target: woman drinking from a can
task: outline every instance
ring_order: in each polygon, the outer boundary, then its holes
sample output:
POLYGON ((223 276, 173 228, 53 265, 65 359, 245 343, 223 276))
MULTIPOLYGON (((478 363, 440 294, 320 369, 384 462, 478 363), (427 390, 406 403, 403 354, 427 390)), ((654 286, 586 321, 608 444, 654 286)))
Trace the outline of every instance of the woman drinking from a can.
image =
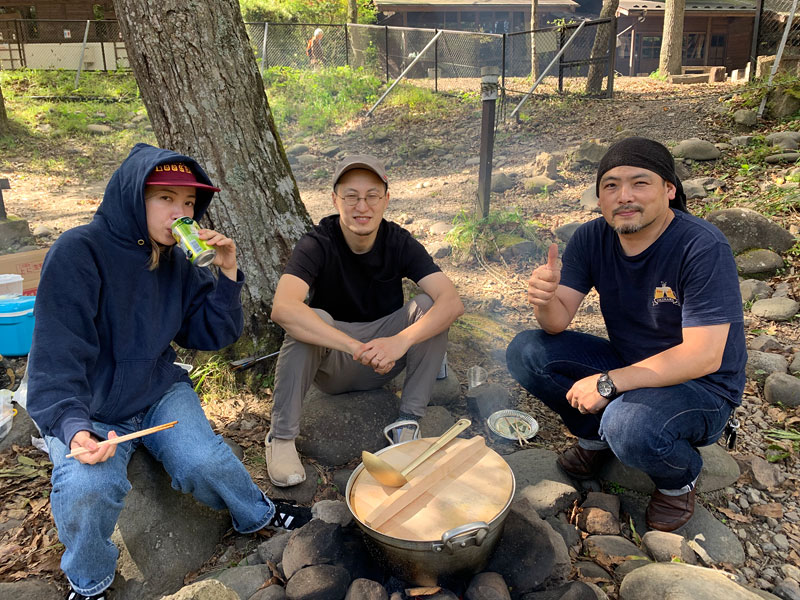
POLYGON ((196 235, 213 249, 212 263, 219 268, 219 277, 190 261, 176 246, 172 225, 177 219, 201 219, 217 189, 193 158, 139 143, 111 178, 92 223, 66 231, 52 247, 45 260, 35 306, 35 326, 29 364, 28 411, 45 436, 53 465, 51 508, 64 549, 61 565, 71 584, 70 600, 103 598, 113 579, 118 552, 110 538, 130 485, 126 476, 128 462, 135 448, 143 445, 169 472, 174 487, 215 509, 229 509, 235 530, 246 534, 270 526, 300 525, 308 516, 284 504, 277 507, 262 493, 224 441, 212 431, 185 370, 174 364, 176 354, 170 343, 199 350, 215 350, 233 343, 242 332, 243 318, 240 296, 244 276, 237 266, 235 242, 221 233, 201 228, 196 235), (175 427, 122 443, 100 444, 101 440, 129 434, 176 420, 175 427))

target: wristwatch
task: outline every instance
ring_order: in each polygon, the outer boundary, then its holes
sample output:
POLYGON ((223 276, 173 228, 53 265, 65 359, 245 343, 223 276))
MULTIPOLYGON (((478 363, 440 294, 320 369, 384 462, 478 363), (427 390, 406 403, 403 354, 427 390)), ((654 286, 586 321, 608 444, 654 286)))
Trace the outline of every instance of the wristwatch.
POLYGON ((612 400, 618 396, 617 388, 609 376, 608 372, 603 372, 597 381, 597 392, 603 397, 609 400, 612 400))

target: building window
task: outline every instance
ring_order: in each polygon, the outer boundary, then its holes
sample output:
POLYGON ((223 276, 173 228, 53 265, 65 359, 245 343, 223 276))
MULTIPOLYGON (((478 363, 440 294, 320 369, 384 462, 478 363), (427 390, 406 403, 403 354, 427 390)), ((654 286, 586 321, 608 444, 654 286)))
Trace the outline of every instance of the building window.
POLYGON ((662 37, 660 36, 643 36, 641 43, 641 59, 659 59, 662 37))
POLYGON ((714 65, 724 65, 726 46, 726 34, 716 34, 711 36, 709 52, 709 64, 714 65))
POLYGON ((690 33, 684 35, 683 46, 683 62, 702 60, 704 56, 706 33, 690 33))

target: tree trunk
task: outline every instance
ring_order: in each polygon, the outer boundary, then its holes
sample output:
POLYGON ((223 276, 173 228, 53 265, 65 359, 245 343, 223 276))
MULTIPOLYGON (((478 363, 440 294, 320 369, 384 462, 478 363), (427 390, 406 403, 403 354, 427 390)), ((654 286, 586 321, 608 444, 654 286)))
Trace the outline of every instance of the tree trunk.
POLYGON ((116 11, 130 61, 159 145, 194 157, 207 171, 215 185, 222 189, 204 218, 204 225, 230 236, 237 243, 239 264, 247 279, 242 295, 245 317, 245 331, 237 346, 239 353, 276 348, 281 332, 269 319, 271 303, 282 268, 297 240, 308 230, 312 223, 303 205, 270 110, 237 0, 211 0, 201 3, 194 1, 164 0, 156 11, 151 0, 116 0, 116 11))
POLYGON ((659 72, 661 76, 681 74, 685 0, 670 0, 665 3, 665 9, 662 40, 659 61, 659 72))
POLYGON ((535 81, 539 75, 538 63, 536 59, 536 41, 535 34, 532 32, 537 29, 538 15, 538 0, 531 0, 531 11, 530 28, 531 32, 530 36, 531 56, 531 79, 535 81))
MULTIPOLYGON (((596 33, 590 56, 591 59, 601 58, 607 54, 611 40, 611 36, 616 36, 616 33, 613 21, 612 22, 596 26, 596 33)), ((606 74, 607 67, 607 63, 591 63, 588 70, 586 94, 601 94, 603 81, 606 74)), ((614 18, 619 4, 619 0, 603 0, 599 19, 610 18, 614 18)))
POLYGON ((358 23, 358 9, 357 0, 347 0, 347 23, 358 23))
POLYGON ((2 93, 2 89, 0 86, 0 132, 6 131, 7 127, 7 115, 4 102, 4 98, 2 93))

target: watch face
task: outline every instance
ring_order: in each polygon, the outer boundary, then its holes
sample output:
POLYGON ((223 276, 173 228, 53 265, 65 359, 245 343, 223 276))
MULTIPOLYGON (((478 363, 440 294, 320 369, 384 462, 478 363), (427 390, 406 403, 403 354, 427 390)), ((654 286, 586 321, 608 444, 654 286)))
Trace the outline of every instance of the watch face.
POLYGON ((600 379, 597 384, 597 389, 599 394, 604 397, 607 397, 613 394, 613 386, 610 382, 606 380, 600 379))

